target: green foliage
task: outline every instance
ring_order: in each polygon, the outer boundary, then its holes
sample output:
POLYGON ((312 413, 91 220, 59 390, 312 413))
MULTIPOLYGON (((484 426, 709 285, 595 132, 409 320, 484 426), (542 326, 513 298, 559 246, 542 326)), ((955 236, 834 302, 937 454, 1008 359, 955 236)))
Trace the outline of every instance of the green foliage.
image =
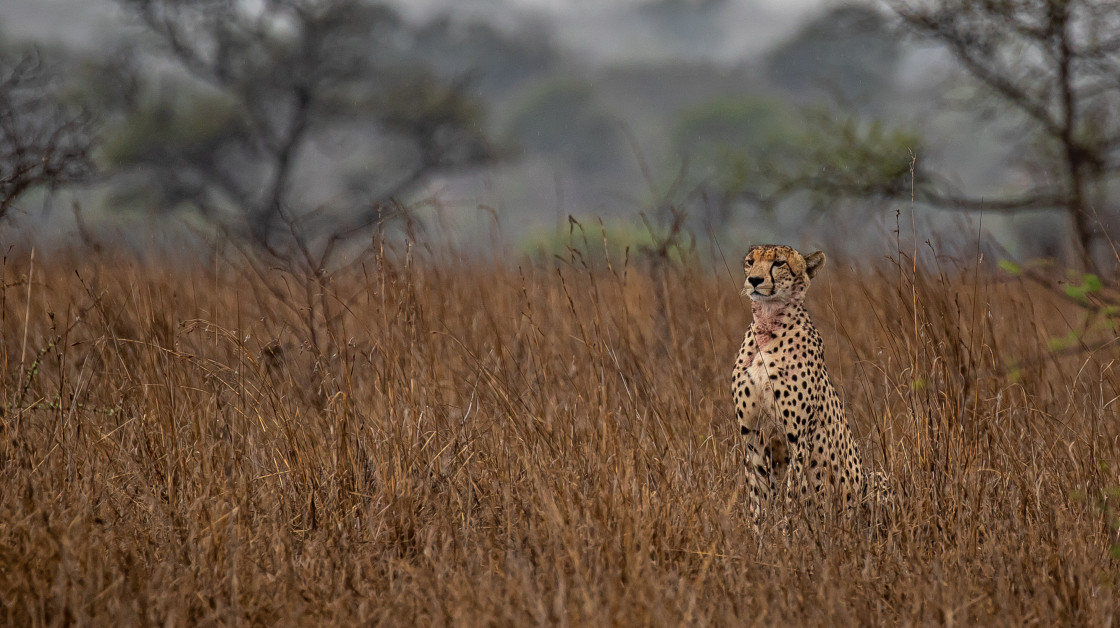
POLYGON ((1078 344, 1081 335, 1075 330, 1071 330, 1064 336, 1051 338, 1048 343, 1048 347, 1051 352, 1056 352, 1068 349, 1078 344))
POLYGON ((490 156, 489 143, 482 130, 485 113, 480 103, 472 99, 460 97, 455 88, 427 75, 418 75, 394 82, 391 90, 373 104, 385 130, 411 139, 424 138, 431 154, 425 157, 437 165, 449 168, 464 164, 485 162, 490 156))
POLYGON ((1007 377, 1009 383, 1021 383, 1023 374, 1021 367, 1013 367, 1008 370, 1007 377))
POLYGON ((709 198, 719 200, 725 207, 715 221, 720 224, 729 217, 728 205, 745 196, 758 200, 765 211, 773 208, 766 200, 780 193, 781 180, 773 172, 775 164, 793 161, 788 154, 797 141, 795 119, 781 101, 759 97, 736 98, 724 97, 686 109, 681 114, 672 135, 672 146, 686 167, 690 181, 699 186, 709 198))
POLYGON ((707 190, 727 198, 747 199, 766 212, 775 211, 784 200, 799 192, 809 193, 814 209, 828 209, 838 202, 852 198, 897 197, 906 194, 913 186, 911 167, 914 157, 922 151, 920 138, 912 133, 855 115, 839 116, 832 109, 816 108, 793 112, 778 102, 754 99, 717 101, 688 111, 682 115, 674 136, 676 145, 686 163, 693 164, 707 190))
POLYGON ((1071 278, 1079 283, 1072 283, 1068 284, 1064 287, 1064 291, 1067 296, 1085 307, 1089 305, 1088 295, 1096 293, 1099 293, 1103 287, 1100 279, 1097 275, 1090 273, 1081 274, 1071 271, 1071 278))
POLYGON ((1018 275, 1023 271, 1020 265, 1010 260, 1000 260, 998 264, 999 268, 1011 274, 1018 275))
POLYGON ((523 254, 541 259, 559 258, 564 259, 577 259, 590 263, 604 262, 619 263, 646 255, 655 250, 664 249, 665 257, 674 265, 686 262, 692 250, 682 242, 674 242, 664 247, 664 236, 654 233, 649 225, 621 222, 604 223, 601 219, 582 221, 570 217, 567 228, 536 232, 524 238, 519 247, 523 254))
POLYGON ((679 154, 688 156, 692 166, 705 170, 714 170, 731 160, 741 170, 752 157, 773 150, 779 150, 794 143, 796 134, 795 122, 784 103, 775 99, 752 97, 724 97, 686 109, 680 116, 673 134, 672 145, 679 154))
POLYGON ((328 242, 360 235, 380 220, 379 203, 405 199, 430 177, 490 160, 489 142, 482 135, 482 111, 461 80, 448 80, 411 52, 423 37, 388 2, 347 0, 307 3, 297 0, 274 0, 259 14, 236 3, 194 3, 171 0, 121 0, 128 12, 146 27, 150 48, 100 72, 112 80, 101 96, 113 125, 100 156, 109 167, 127 169, 111 199, 142 202, 149 194, 160 200, 151 209, 188 208, 226 233, 253 242, 270 255, 307 259, 306 242, 328 242), (345 148, 330 156, 329 166, 310 161, 311 147, 330 147, 344 140, 345 148), (309 186, 296 183, 311 173, 350 184, 309 186), (162 67, 148 62, 148 53, 162 56, 162 67))
POLYGON ((1108 302, 1116 297, 1111 294, 1103 294, 1105 284, 1098 275, 1071 269, 1067 271, 1068 281, 1056 288, 1047 283, 1057 293, 1074 302, 1084 310, 1079 323, 1065 335, 1051 338, 1048 343, 1049 350, 1053 352, 1068 350, 1080 344, 1088 348, 1102 341, 1109 342, 1115 338, 1116 331, 1120 326, 1120 305, 1108 302))
POLYGON ((245 121, 239 113, 234 100, 219 93, 190 88, 184 85, 177 90, 175 99, 144 104, 129 113, 121 120, 106 130, 99 156, 105 167, 120 168, 135 165, 161 156, 176 155, 202 157, 213 149, 215 145, 245 131, 245 121))
POLYGON ((921 154, 922 142, 919 136, 907 130, 889 125, 879 120, 862 118, 856 115, 838 116, 835 111, 816 109, 806 113, 804 119, 806 131, 801 137, 801 156, 805 165, 797 175, 810 191, 818 195, 839 195, 858 198, 882 196, 893 197, 906 195, 913 185, 911 166, 915 156, 921 154))

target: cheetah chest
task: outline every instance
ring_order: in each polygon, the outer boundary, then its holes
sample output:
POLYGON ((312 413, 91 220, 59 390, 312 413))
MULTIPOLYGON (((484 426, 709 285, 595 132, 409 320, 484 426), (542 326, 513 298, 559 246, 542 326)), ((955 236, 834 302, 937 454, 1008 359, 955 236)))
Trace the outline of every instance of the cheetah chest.
POLYGON ((780 386, 784 375, 781 356, 774 352, 764 350, 760 348, 746 367, 745 374, 750 384, 751 389, 756 392, 756 402, 759 403, 764 414, 776 418, 778 414, 775 399, 775 386, 780 386))

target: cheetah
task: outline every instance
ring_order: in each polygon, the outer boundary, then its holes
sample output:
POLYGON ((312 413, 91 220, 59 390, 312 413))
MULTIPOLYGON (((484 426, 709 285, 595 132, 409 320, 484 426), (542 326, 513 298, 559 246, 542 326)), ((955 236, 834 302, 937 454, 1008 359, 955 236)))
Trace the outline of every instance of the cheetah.
POLYGON ((771 499, 776 474, 785 473, 788 494, 807 500, 821 495, 849 509, 889 489, 886 478, 878 473, 866 474, 860 454, 837 393, 825 368, 823 342, 803 303, 806 290, 825 262, 825 255, 820 251, 805 255, 786 245, 759 245, 750 247, 744 262, 746 277, 742 294, 751 298, 753 319, 737 357, 732 376, 732 392, 746 454, 747 480, 751 511, 756 521, 761 517, 763 504, 771 499))

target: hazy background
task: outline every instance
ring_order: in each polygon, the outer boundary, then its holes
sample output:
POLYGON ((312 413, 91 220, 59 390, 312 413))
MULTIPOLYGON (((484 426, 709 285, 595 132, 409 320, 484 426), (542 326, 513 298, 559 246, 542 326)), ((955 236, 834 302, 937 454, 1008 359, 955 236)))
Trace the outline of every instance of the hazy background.
MULTIPOLYGON (((333 254, 347 244, 409 229, 434 242, 453 241, 468 249, 513 254, 556 251, 570 241, 570 217, 599 234, 599 220, 618 244, 688 246, 738 257, 748 242, 777 240, 828 247, 838 253, 874 255, 893 250, 896 227, 902 238, 942 237, 963 252, 983 249, 1002 256, 1071 258, 1069 227, 1059 204, 980 214, 967 202, 909 202, 910 168, 917 164, 916 181, 946 198, 988 199, 1033 190, 1050 166, 1022 160, 1027 135, 1022 117, 984 95, 941 43, 916 35, 886 7, 868 3, 772 0, 487 0, 391 2, 315 2, 260 0, 191 3, 96 0, 7 0, 0 9, 0 42, 11 65, 32 49, 61 111, 81 112, 90 170, 82 176, 59 177, 20 193, 4 217, 2 241, 6 247, 119 246, 145 256, 177 254, 223 238, 254 242, 282 256, 302 247, 333 254)), ((1113 211, 1108 181, 1091 200, 1095 225, 1103 232, 1113 211)))

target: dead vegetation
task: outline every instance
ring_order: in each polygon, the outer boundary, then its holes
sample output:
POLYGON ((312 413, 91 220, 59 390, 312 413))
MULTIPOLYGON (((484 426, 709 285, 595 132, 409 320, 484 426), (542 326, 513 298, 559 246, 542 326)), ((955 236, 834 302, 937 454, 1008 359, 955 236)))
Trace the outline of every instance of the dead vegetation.
POLYGON ((955 623, 1109 625, 1120 606, 1120 425, 1115 343, 1057 352, 1050 342, 1077 325, 1080 309, 1031 283, 965 268, 914 274, 902 264, 860 274, 829 268, 810 292, 809 305, 828 343, 830 366, 867 457, 893 477, 904 503, 891 521, 877 528, 851 523, 753 532, 745 514, 740 458, 728 394, 730 366, 750 316, 734 272, 621 263, 589 267, 580 258, 511 268, 421 260, 406 254, 373 256, 338 273, 305 276, 269 269, 159 271, 103 261, 46 265, 8 262, 3 268, 0 451, 0 624, 304 625, 308 623, 666 625, 955 623))

